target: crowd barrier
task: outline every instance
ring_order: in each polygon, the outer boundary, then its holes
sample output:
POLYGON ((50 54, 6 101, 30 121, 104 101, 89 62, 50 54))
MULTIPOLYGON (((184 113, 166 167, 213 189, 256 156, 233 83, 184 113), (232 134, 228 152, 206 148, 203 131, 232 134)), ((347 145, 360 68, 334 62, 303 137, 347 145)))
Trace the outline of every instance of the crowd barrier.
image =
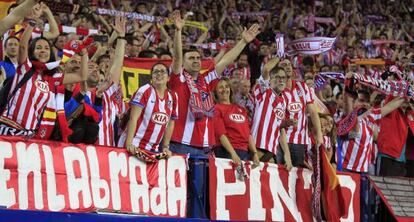
MULTIPOLYGON (((49 214, 58 218, 70 218, 85 217, 88 222, 94 220, 92 214, 97 212, 130 213, 146 218, 150 217, 180 220, 191 218, 219 220, 294 221, 313 221, 312 212, 312 183, 311 178, 312 172, 306 169, 294 168, 289 172, 274 164, 263 163, 257 168, 251 169, 249 161, 244 164, 247 176, 243 180, 233 167, 231 160, 210 157, 210 158, 178 156, 157 163, 147 164, 127 154, 124 149, 84 145, 76 145, 57 142, 34 140, 23 141, 20 137, 0 137, 0 205, 9 208, 0 210, 0 220, 19 218, 33 214, 30 218, 49 214)), ((370 212, 378 198, 367 195, 360 199, 360 194, 365 192, 367 187, 371 187, 363 175, 362 182, 359 174, 339 173, 339 180, 345 201, 345 212, 340 221, 369 221, 377 216, 374 211, 370 212)), ((134 216, 119 216, 122 222, 134 216)), ((57 219, 49 221, 66 221, 66 219, 57 219)), ((99 214, 94 216, 101 217, 108 216, 99 214)), ((109 219, 115 216, 109 214, 109 219)))

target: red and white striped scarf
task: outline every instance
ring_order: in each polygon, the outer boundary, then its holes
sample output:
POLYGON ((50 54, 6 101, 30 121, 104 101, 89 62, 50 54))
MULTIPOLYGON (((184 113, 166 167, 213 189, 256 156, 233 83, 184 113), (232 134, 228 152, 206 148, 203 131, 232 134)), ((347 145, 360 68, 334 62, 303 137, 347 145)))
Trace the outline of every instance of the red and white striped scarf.
POLYGON ((183 74, 186 80, 186 82, 190 91, 190 100, 189 102, 191 111, 197 120, 205 116, 212 117, 214 113, 214 102, 211 94, 208 89, 207 84, 204 78, 200 77, 197 79, 197 83, 195 83, 190 74, 185 70, 183 70, 183 74))

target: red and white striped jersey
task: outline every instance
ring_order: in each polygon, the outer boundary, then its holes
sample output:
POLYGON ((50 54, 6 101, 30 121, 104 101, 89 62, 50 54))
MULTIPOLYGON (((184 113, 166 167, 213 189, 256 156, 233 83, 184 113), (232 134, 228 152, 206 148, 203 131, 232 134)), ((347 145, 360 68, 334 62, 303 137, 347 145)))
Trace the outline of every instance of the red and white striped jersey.
POLYGON ((310 140, 308 132, 308 125, 306 113, 306 109, 308 104, 313 104, 315 99, 315 95, 314 91, 309 88, 304 82, 300 82, 292 79, 292 88, 284 91, 286 97, 288 101, 287 109, 287 113, 286 119, 297 120, 297 125, 287 128, 287 143, 296 144, 300 144, 309 145, 311 141, 310 140))
MULTIPOLYGON (((196 147, 212 147, 215 143, 215 137, 214 126, 212 117, 205 116, 196 120, 191 110, 189 102, 191 94, 187 84, 186 79, 182 73, 178 74, 172 73, 170 76, 169 87, 178 95, 178 119, 175 123, 174 131, 171 140, 175 142, 196 147)), ((219 80, 219 77, 215 69, 213 69, 199 75, 198 78, 204 78, 209 94, 208 96, 212 96, 211 93, 215 88, 219 80)))
POLYGON ((267 81, 260 77, 259 82, 255 87, 254 91, 255 105, 255 109, 252 124, 251 130, 251 134, 256 144, 256 147, 267 150, 275 154, 277 153, 277 149, 278 147, 282 121, 284 120, 286 111, 287 103, 287 99, 284 93, 277 95, 270 87, 269 81, 267 81))
POLYGON ((125 106, 122 100, 123 100, 122 91, 120 85, 113 84, 104 92, 103 97, 102 108, 102 119, 99 124, 99 137, 96 144, 102 146, 112 146, 112 147, 116 146, 115 142, 114 127, 116 116, 125 112, 125 106))
MULTIPOLYGON (((142 108, 142 112, 138 120, 133 139, 132 144, 137 147, 143 149, 158 151, 158 148, 163 136, 167 125, 170 119, 175 120, 177 117, 177 104, 176 96, 173 92, 166 90, 163 99, 159 98, 154 87, 149 84, 146 84, 138 89, 132 97, 129 105, 134 105, 142 108)), ((128 131, 124 131, 120 137, 118 147, 124 147, 128 131)))
MULTIPOLYGON (((0 118, 0 122, 3 122, 17 129, 24 130, 34 130, 39 126, 38 122, 41 118, 46 106, 52 110, 55 110, 55 87, 61 84, 63 80, 63 73, 56 73, 52 75, 45 75, 41 74, 36 70, 32 77, 20 88, 17 90, 15 94, 8 102, 5 109, 0 118)), ((23 78, 26 73, 31 69, 32 63, 27 59, 23 64, 19 65, 9 93, 13 93, 14 89, 23 78)))
POLYGON ((347 138, 343 140, 342 148, 343 168, 346 169, 357 172, 368 172, 368 166, 371 160, 371 156, 373 153, 373 139, 374 125, 378 125, 379 121, 381 118, 381 109, 372 109, 361 116, 359 116, 356 128, 349 133, 347 138))

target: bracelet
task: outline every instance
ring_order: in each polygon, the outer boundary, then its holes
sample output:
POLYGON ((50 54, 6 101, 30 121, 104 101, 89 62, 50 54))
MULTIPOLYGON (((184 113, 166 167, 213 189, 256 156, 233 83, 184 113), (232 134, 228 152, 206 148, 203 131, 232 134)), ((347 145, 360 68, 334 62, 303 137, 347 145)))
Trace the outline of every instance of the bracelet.
POLYGON ((124 36, 119 36, 115 39, 118 40, 119 39, 126 40, 126 37, 124 36))

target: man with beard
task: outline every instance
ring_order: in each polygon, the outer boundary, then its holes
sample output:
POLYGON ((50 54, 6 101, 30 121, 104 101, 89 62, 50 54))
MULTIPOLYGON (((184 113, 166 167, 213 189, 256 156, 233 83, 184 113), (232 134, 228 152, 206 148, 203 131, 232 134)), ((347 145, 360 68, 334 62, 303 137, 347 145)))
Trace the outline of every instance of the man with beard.
POLYGON ((253 138, 256 144, 259 154, 260 161, 275 163, 277 153, 279 149, 279 144, 284 154, 283 163, 288 171, 292 166, 289 148, 286 142, 286 134, 285 129, 282 128, 282 122, 284 121, 287 105, 287 98, 284 92, 286 86, 287 76, 285 71, 277 66, 280 60, 279 58, 273 58, 266 63, 263 68, 263 73, 259 79, 254 91, 255 109, 252 123, 251 132, 253 138))
MULTIPOLYGON (((65 84, 65 103, 64 107, 65 113, 69 127, 73 132, 68 137, 68 141, 72 143, 79 143, 94 144, 98 136, 99 128, 98 124, 102 116, 102 97, 103 93, 107 87, 107 84, 101 84, 98 88, 99 78, 99 72, 97 63, 89 62, 87 65, 87 70, 82 63, 79 67, 79 57, 75 56, 65 67, 66 70, 77 71, 80 67, 83 76, 88 75, 87 80, 80 83, 80 87, 78 87, 73 84, 65 84), (85 70, 88 74, 85 74, 85 70)), ((55 138, 59 140, 62 138, 55 138)))

